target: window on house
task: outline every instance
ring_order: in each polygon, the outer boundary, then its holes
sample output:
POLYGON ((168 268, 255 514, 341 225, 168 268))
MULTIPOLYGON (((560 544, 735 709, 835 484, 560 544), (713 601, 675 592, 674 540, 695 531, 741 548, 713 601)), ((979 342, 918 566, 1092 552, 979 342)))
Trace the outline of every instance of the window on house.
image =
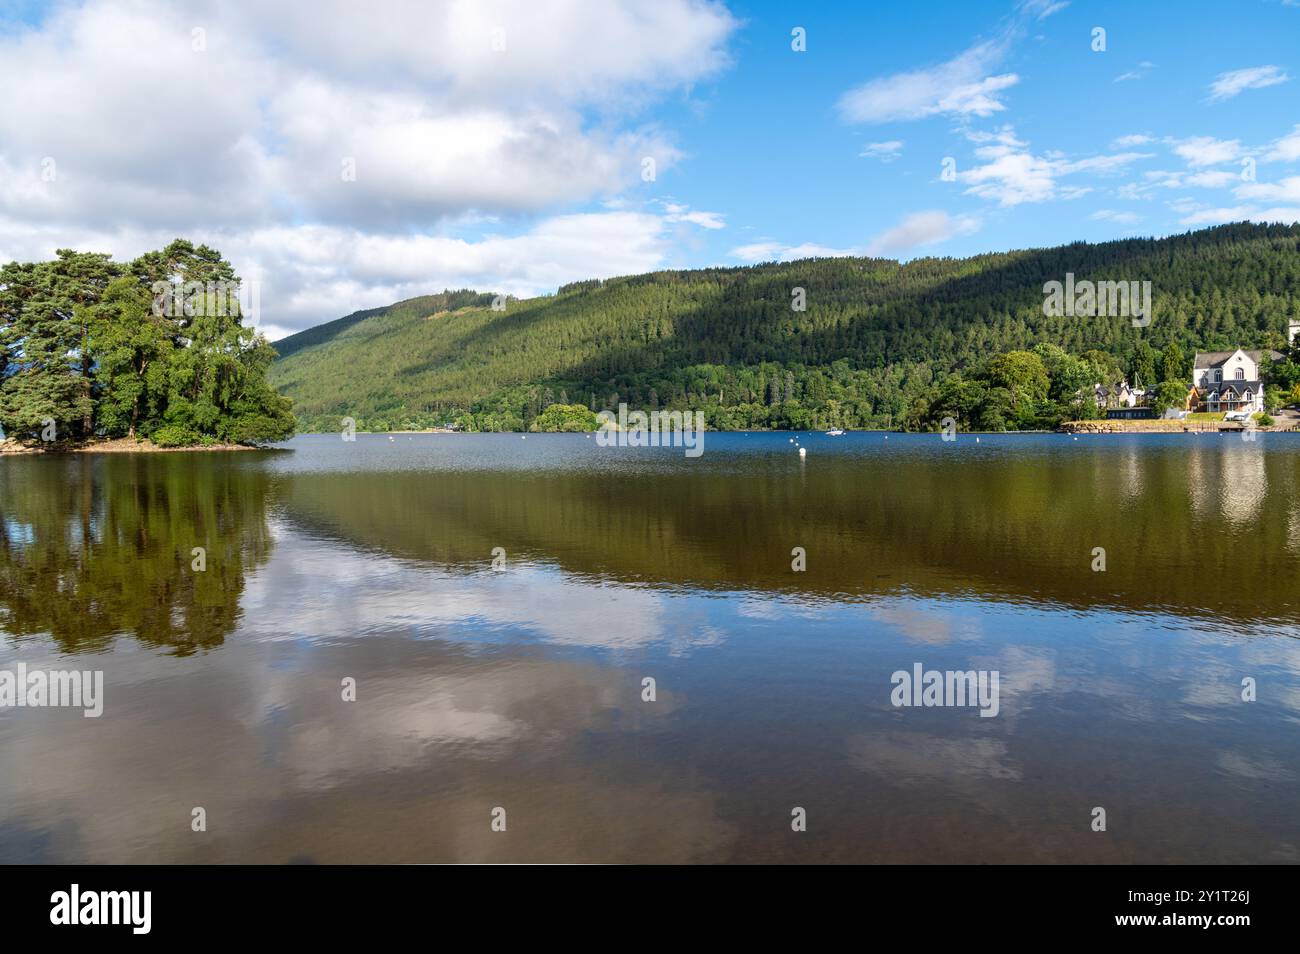
POLYGON ((1244 369, 1238 367, 1235 372, 1235 379, 1240 380, 1244 380, 1244 369))
POLYGON ((1222 377, 1221 378, 1222 372, 1219 370, 1215 370, 1213 373, 1213 381, 1217 382, 1221 381, 1222 377))

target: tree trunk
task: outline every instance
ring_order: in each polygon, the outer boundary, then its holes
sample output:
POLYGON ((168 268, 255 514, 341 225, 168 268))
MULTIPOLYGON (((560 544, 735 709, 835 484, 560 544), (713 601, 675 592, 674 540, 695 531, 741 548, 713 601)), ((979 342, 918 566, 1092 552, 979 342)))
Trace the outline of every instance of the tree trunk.
POLYGON ((91 360, 88 355, 82 357, 82 387, 87 404, 87 408, 82 420, 83 436, 88 438, 93 436, 93 404, 91 398, 92 385, 91 376, 91 360))

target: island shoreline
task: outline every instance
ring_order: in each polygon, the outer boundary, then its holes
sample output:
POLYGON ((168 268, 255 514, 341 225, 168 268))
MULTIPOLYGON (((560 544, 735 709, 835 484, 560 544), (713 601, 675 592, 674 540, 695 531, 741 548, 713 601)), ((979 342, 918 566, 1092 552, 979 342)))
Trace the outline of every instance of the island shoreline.
POLYGON ((113 438, 74 443, 54 442, 48 445, 26 444, 10 439, 0 440, 0 456, 20 456, 74 454, 167 453, 201 451, 254 451, 268 449, 262 447, 238 444, 218 444, 169 447, 160 447, 145 439, 123 438, 113 438))

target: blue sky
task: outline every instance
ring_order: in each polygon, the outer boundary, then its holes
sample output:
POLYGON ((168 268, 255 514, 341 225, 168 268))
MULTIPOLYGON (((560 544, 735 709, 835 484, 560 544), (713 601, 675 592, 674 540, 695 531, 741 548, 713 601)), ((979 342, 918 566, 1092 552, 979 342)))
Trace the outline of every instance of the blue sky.
POLYGON ((731 9, 745 22, 733 45, 737 64, 715 83, 661 109, 662 122, 678 130, 688 158, 662 184, 691 207, 719 210, 728 226, 682 256, 690 264, 739 260, 731 251, 750 244, 861 249, 919 210, 938 210, 968 225, 935 245, 886 249, 887 253, 965 255, 991 250, 1176 232, 1224 220, 1215 211, 1251 212, 1300 206, 1297 191, 1247 200, 1237 196, 1244 157, 1255 156, 1257 184, 1300 174, 1296 162, 1266 161, 1274 143, 1294 133, 1300 120, 1300 7, 1248 0, 1201 3, 1072 3, 1040 20, 1041 8, 1017 12, 1008 3, 925 3, 923 17, 903 4, 835 4, 795 15, 785 3, 735 4, 731 9), (986 115, 950 110, 912 118, 848 117, 838 106, 847 91, 896 74, 935 69, 985 42, 1004 43, 1005 54, 991 57, 983 76, 1015 76, 986 115), (978 156, 976 137, 1008 131, 1021 143, 1012 153, 1044 158, 1060 153, 1062 163, 1136 156, 1071 172, 1052 172, 1049 191, 1030 188, 1032 165, 1018 178, 963 181, 963 176, 991 162, 978 156), (1215 99, 1212 86, 1225 72, 1276 66, 1253 80, 1269 84, 1215 99), (788 24, 806 26, 809 46, 802 55, 789 50, 788 24), (954 158, 959 181, 941 181, 942 158, 954 158), (1106 51, 1093 52, 1092 29, 1105 28, 1106 51))
POLYGON ((356 310, 451 286, 538 295, 571 280, 653 270, 839 254, 913 258, 1178 232, 1226 221, 1300 221, 1300 0, 1073 2, 790 3, 698 0, 444 0, 318 0, 307 8, 242 0, 70 0, 50 4, 0 2, 0 260, 44 257, 65 246, 110 251, 122 259, 181 235, 215 244, 260 290, 262 327, 274 338, 356 310), (805 30, 806 50, 791 49, 795 27, 805 30), (642 177, 646 157, 656 160, 653 181, 642 177))

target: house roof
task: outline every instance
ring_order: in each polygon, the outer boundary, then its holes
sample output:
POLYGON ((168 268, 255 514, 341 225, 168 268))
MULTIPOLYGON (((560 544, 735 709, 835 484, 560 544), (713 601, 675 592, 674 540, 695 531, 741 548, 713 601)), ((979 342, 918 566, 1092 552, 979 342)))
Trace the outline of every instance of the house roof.
MULTIPOLYGON (((1232 351, 1202 352, 1196 352, 1194 363, 1194 369, 1206 369, 1220 366, 1237 353, 1237 349, 1232 351)), ((1284 356, 1276 351, 1268 350, 1248 350, 1238 349, 1258 365, 1266 357, 1276 361, 1282 360, 1284 356)))
POLYGON ((1222 395, 1230 392, 1239 396, 1249 389, 1253 394, 1261 392, 1263 385, 1258 381, 1244 381, 1235 380, 1212 383, 1201 388, 1202 392, 1207 394, 1217 391, 1222 395))

